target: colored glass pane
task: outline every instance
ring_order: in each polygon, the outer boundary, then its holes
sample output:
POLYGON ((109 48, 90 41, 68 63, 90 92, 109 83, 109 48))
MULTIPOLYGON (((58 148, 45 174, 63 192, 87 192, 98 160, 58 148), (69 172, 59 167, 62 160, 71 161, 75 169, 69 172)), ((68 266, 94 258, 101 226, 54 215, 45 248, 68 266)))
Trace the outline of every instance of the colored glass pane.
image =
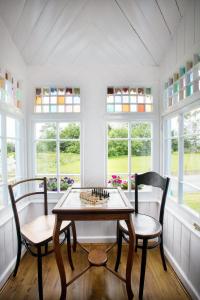
POLYGON ((35 103, 37 105, 41 105, 42 104, 42 100, 41 96, 36 96, 35 103))
POLYGON ((130 112, 130 105, 128 104, 123 104, 122 107, 123 112, 130 112))
POLYGON ((80 97, 78 96, 74 96, 73 101, 74 104, 80 104, 80 97))
POLYGON ((114 94, 114 88, 112 87, 108 87, 107 90, 107 94, 110 95, 114 94))
POLYGON ((145 112, 145 105, 143 104, 138 104, 137 109, 138 112, 145 112))
POLYGON ((35 112, 40 113, 41 113, 41 105, 36 105, 35 108, 35 112))
POLYGON ((122 92, 121 88, 115 88, 115 94, 122 94, 122 92))
POLYGON ((79 95, 80 95, 80 88, 74 88, 74 94, 79 95))
POLYGON ((111 113, 114 112, 114 105, 110 104, 108 104, 107 107, 107 112, 111 113))
POLYGON ((52 87, 51 90, 51 94, 52 96, 56 96, 57 94, 57 89, 52 87))
POLYGON ((121 103, 122 99, 121 96, 115 96, 115 103, 121 103))
POLYGON ((150 95, 146 95, 146 100, 145 98, 146 101, 144 102, 148 103, 152 103, 152 96, 150 95))
POLYGON ((150 95, 151 93, 151 88, 146 88, 145 91, 147 95, 150 95))
POLYGON ((115 107, 115 112, 122 112, 122 105, 120 104, 116 104, 115 107))
POLYGON ((122 90, 122 93, 125 94, 129 94, 129 88, 128 87, 124 87, 122 90))
POLYGON ((65 112, 65 106, 63 105, 59 105, 58 108, 58 112, 65 112))
POLYGON ((45 96, 49 96, 49 88, 43 88, 43 95, 45 96))
POLYGON ((137 103, 137 96, 135 95, 131 95, 130 98, 130 102, 133 103, 137 103))
POLYGON ((122 102, 125 103, 129 103, 129 96, 127 96, 123 95, 122 98, 122 102))
POLYGON ((16 104, 17 108, 21 108, 21 101, 19 100, 17 100, 17 106, 16 104))
POLYGON ((64 99, 66 99, 66 103, 69 104, 73 103, 72 102, 72 96, 68 96, 64 99))
POLYGON ((63 96, 58 96, 57 99, 57 104, 59 105, 63 105, 65 102, 65 97, 63 96))
POLYGON ((73 112, 73 106, 71 105, 67 105, 66 108, 66 112, 73 112))
POLYGON ((135 95, 133 94, 137 94, 137 88, 131 88, 130 90, 130 94, 135 95))
POLYGON ((65 95, 65 89, 63 88, 58 88, 58 95, 65 95))
POLYGON ((137 112, 137 105, 135 104, 131 104, 130 107, 131 112, 137 112))
POLYGON ((75 113, 79 113, 80 111, 80 105, 75 105, 73 106, 73 110, 75 113))
POLYGON ((148 104, 145 105, 146 111, 147 112, 152 112, 152 105, 148 104))
POLYGON ((107 103, 114 103, 114 96, 112 95, 108 95, 107 98, 107 103))
POLYGON ((144 88, 138 88, 138 94, 144 94, 144 88))
POLYGON ((44 96, 42 99, 42 103, 45 104, 49 104, 49 97, 48 96, 44 96))
POLYGON ((42 106, 42 110, 44 113, 48 113, 49 111, 49 106, 48 105, 44 105, 42 106))
POLYGON ((41 95, 42 93, 42 89, 40 88, 36 88, 36 95, 41 95))
POLYGON ((66 88, 66 94, 68 95, 72 95, 72 88, 66 88))
POLYGON ((138 96, 138 103, 144 103, 145 101, 145 96, 139 95, 138 96))
POLYGON ((51 105, 50 107, 50 111, 55 113, 56 111, 57 113, 57 106, 55 105, 51 105))
POLYGON ((50 104, 56 104, 57 102, 57 97, 50 97, 50 104))

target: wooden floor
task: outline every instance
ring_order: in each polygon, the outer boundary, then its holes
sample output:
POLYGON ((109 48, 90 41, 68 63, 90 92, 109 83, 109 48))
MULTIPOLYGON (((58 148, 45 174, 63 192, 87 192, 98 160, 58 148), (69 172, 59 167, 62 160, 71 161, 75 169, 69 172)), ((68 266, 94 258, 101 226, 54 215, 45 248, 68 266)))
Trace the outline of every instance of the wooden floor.
MULTIPOLYGON (((120 300, 127 299, 126 293, 125 284, 104 268, 102 267, 93 267, 69 287, 68 292, 67 299, 72 300, 120 300)), ((176 277, 171 267, 168 264, 168 271, 164 273, 162 266, 158 250, 153 249, 148 252, 144 294, 143 300, 155 300, 159 299, 166 300, 181 300, 190 299, 176 277)), ((7 300, 38 299, 37 282, 37 270, 36 259, 28 254, 26 254, 21 262, 19 270, 16 278, 11 277, 0 293, 0 300, 7 300)), ((43 273, 44 295, 44 299, 59 299, 60 293, 60 286, 59 277, 55 260, 54 253, 43 259, 43 273)), ((73 255, 73 259, 76 271, 72 272, 66 262, 66 271, 69 279, 87 265, 87 255, 79 246, 77 252, 73 255)), ((138 299, 139 274, 140 268, 141 251, 139 249, 134 258, 134 263, 132 275, 132 283, 134 295, 134 299, 138 299)), ((124 245, 122 259, 119 271, 124 275, 127 249, 124 245)), ((109 254, 108 265, 113 267, 116 255, 115 247, 109 254)), ((84 245, 91 249, 97 248, 104 249, 106 245, 96 245, 84 245)), ((63 256, 67 261, 66 247, 63 245, 63 256)))

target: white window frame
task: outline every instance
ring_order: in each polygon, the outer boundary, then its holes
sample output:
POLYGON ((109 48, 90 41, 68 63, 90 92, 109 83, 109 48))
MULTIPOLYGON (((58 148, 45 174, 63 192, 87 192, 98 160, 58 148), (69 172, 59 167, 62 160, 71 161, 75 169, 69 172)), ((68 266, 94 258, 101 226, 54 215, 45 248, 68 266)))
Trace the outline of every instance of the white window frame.
POLYGON ((127 192, 132 192, 131 187, 131 175, 135 175, 131 171, 131 141, 140 139, 143 140, 150 140, 151 142, 151 169, 154 169, 154 157, 155 149, 154 140, 155 120, 149 119, 144 119, 136 118, 134 119, 132 118, 127 119, 113 119, 107 120, 106 125, 106 164, 105 162, 106 168, 106 185, 108 185, 108 180, 111 178, 109 177, 113 174, 108 174, 108 144, 109 140, 124 140, 128 141, 128 172, 126 173, 115 173, 115 175, 123 175, 127 176, 128 184, 128 188, 127 192), (133 124, 134 123, 150 123, 151 125, 151 138, 133 138, 130 136, 131 130, 131 124, 133 124), (108 135, 108 124, 110 123, 127 123, 128 125, 128 137, 126 138, 109 138, 108 135))
POLYGON ((21 180, 24 176, 25 172, 25 167, 24 160, 25 156, 24 151, 24 125, 23 127, 24 121, 21 114, 22 113, 18 114, 12 113, 5 110, 2 110, 0 114, 1 115, 0 119, 1 133, 0 137, 2 145, 1 144, 2 155, 1 153, 2 177, 2 182, 0 186, 2 189, 2 196, 3 200, 2 202, 2 206, 0 206, 0 211, 3 212, 10 204, 8 193, 8 187, 7 187, 9 183, 8 176, 7 153, 7 139, 15 141, 16 149, 16 174, 15 181, 21 180), (7 128, 6 119, 7 117, 11 118, 17 121, 18 122, 18 126, 16 126, 16 135, 15 137, 11 137, 7 136, 7 128))
POLYGON ((30 167, 30 176, 37 177, 56 177, 57 179, 57 191, 48 191, 49 194, 56 195, 62 194, 66 191, 61 191, 60 188, 60 178, 64 176, 79 176, 80 178, 80 186, 82 186, 83 179, 82 170, 82 123, 80 119, 80 118, 73 119, 68 117, 67 119, 65 118, 52 118, 52 117, 49 112, 45 118, 34 118, 31 123, 31 130, 32 134, 29 145, 30 145, 30 150, 32 158, 32 164, 28 167, 30 167), (37 174, 36 165, 36 140, 37 142, 35 129, 37 123, 56 123, 57 132, 56 133, 56 138, 54 139, 44 139, 44 141, 55 141, 56 143, 56 157, 57 163, 56 170, 56 174, 47 174, 49 173, 41 174, 37 174), (70 141, 68 140, 80 142, 80 174, 68 174, 64 173, 62 175, 59 171, 59 152, 60 154, 59 147, 60 141, 70 141), (80 134, 79 139, 60 139, 59 137, 58 124, 60 123, 79 123, 80 129, 80 134))
MULTIPOLYGON (((175 198, 168 196, 173 200, 174 200, 185 209, 194 216, 199 218, 200 214, 196 212, 196 211, 192 209, 184 203, 183 194, 184 188, 184 184, 194 187, 193 185, 189 183, 184 181, 184 131, 183 133, 184 127, 184 115, 187 113, 200 107, 199 99, 193 103, 189 105, 185 106, 174 112, 170 113, 163 117, 163 146, 164 144, 163 151, 163 174, 169 176, 169 174, 166 174, 165 169, 166 171, 167 156, 170 154, 165 151, 167 150, 169 151, 166 146, 167 135, 167 121, 177 116, 179 125, 178 132, 178 157, 179 155, 178 163, 179 161, 178 170, 178 178, 177 182, 178 186, 178 199, 173 199, 175 198)), ((200 191, 200 185, 199 187, 195 186, 195 190, 196 189, 200 191)))

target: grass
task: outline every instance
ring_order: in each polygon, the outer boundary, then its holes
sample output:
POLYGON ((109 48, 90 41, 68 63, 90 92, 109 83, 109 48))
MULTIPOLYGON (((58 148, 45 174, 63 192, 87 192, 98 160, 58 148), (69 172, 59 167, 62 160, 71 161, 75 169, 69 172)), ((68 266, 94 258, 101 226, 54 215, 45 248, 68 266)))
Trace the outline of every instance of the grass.
POLYGON ((184 198, 184 204, 186 205, 197 212, 200 213, 200 192, 198 193, 185 193, 184 198))

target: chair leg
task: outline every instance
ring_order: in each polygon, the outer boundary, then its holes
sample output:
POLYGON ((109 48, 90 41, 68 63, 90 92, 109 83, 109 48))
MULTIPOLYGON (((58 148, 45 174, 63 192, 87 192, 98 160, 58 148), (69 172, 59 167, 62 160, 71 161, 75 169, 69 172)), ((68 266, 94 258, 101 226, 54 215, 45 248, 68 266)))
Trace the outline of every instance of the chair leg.
POLYGON ((163 242, 163 236, 161 233, 160 240, 161 238, 160 245, 160 253, 161 257, 164 270, 167 271, 167 267, 164 253, 163 242))
POLYGON ((140 280, 139 295, 139 299, 141 300, 143 297, 144 282, 145 278, 146 263, 147 251, 148 240, 147 239, 143 239, 142 255, 141 266, 140 280))
POLYGON ((38 272, 38 283, 39 299, 42 300, 43 300, 43 289, 42 274, 42 260, 41 249, 40 245, 37 249, 37 253, 38 257, 37 255, 38 272))
POLYGON ((19 239, 18 237, 18 243, 17 256, 15 268, 13 274, 14 278, 17 274, 17 273, 21 257, 21 251, 22 247, 21 238, 19 239))
POLYGON ((67 250, 69 263, 72 270, 74 270, 74 267, 71 254, 71 243, 70 232, 70 228, 68 228, 67 231, 67 250))
POLYGON ((72 221, 72 228, 73 242, 73 251, 76 252, 77 242, 77 237, 75 223, 76 222, 72 221))
POLYGON ((119 222, 117 222, 117 256, 115 266, 115 271, 117 272, 118 270, 121 257, 122 243, 122 232, 119 227, 119 222))
POLYGON ((137 236, 136 238, 135 247, 135 252, 137 252, 138 240, 137 236))

